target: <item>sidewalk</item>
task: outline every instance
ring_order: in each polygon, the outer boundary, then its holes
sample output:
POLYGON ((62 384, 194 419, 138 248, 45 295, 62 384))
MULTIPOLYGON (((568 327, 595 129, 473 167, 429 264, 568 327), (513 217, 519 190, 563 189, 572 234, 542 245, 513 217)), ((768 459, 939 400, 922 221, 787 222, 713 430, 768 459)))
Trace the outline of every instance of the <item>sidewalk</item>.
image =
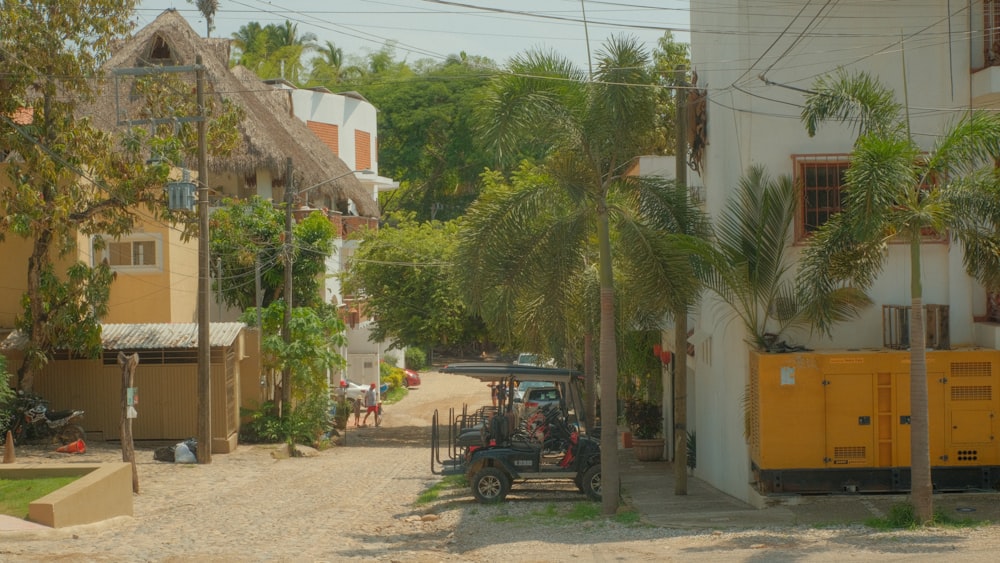
MULTIPOLYGON (((800 525, 809 526, 822 526, 864 523, 867 519, 886 516, 893 505, 906 501, 908 496, 901 494, 776 495, 758 498, 765 507, 759 509, 726 494, 689 474, 687 496, 674 495, 673 465, 668 462, 637 462, 630 449, 620 449, 619 454, 622 489, 627 502, 639 512, 643 520, 653 525, 678 528, 751 528, 800 525)), ((935 510, 957 519, 969 518, 979 521, 1000 522, 1000 492, 969 492, 965 493, 943 493, 934 495, 935 510)))

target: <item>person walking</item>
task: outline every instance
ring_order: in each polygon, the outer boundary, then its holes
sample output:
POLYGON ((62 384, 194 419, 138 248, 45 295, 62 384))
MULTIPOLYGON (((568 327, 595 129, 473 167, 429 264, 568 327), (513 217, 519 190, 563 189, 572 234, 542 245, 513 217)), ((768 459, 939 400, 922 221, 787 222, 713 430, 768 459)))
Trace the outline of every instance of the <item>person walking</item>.
POLYGON ((365 393, 366 413, 361 425, 366 426, 369 415, 376 412, 376 421, 378 417, 377 409, 378 411, 376 388, 376 384, 371 382, 369 390, 365 393))

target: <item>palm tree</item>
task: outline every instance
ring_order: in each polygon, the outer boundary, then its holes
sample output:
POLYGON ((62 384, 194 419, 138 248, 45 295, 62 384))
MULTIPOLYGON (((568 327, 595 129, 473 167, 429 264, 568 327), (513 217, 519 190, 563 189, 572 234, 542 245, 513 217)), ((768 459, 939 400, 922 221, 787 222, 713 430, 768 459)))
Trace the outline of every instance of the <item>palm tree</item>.
POLYGON ((319 47, 316 49, 319 56, 314 59, 314 62, 321 62, 332 68, 339 69, 343 63, 343 49, 336 46, 332 41, 326 40, 324 46, 319 47))
POLYGON ((835 77, 818 78, 801 114, 811 137, 820 123, 830 119, 853 124, 858 132, 845 178, 847 189, 842 197, 843 209, 813 234, 804 253, 798 279, 816 304, 809 309, 819 328, 828 331, 836 315, 822 295, 840 286, 870 287, 886 262, 885 244, 893 240, 909 244, 911 308, 910 324, 911 492, 917 517, 925 524, 933 519, 933 506, 930 461, 926 353, 921 280, 921 240, 929 228, 938 233, 948 232, 964 246, 963 259, 967 272, 988 287, 1000 286, 1000 256, 995 252, 1000 224, 1000 185, 992 169, 1000 151, 1000 116, 972 111, 956 121, 926 154, 912 139, 902 106, 894 100, 893 93, 864 72, 849 76, 842 71, 835 77))
MULTIPOLYGON (((701 254, 705 268, 700 272, 706 288, 714 293, 742 322, 750 345, 760 351, 769 351, 781 341, 781 337, 788 329, 805 327, 810 324, 808 304, 795 286, 791 260, 787 253, 797 212, 794 185, 789 177, 770 178, 763 166, 755 165, 740 179, 739 187, 715 223, 715 242, 710 252, 701 254)), ((851 287, 843 287, 824 297, 835 322, 846 320, 871 302, 863 293, 851 287)))
POLYGON ((219 7, 219 0, 188 0, 189 2, 193 2, 198 10, 206 19, 206 37, 210 37, 211 32, 215 29, 214 21, 214 17, 219 7))
POLYGON ((252 57, 259 58, 266 56, 268 50, 269 35, 258 22, 252 21, 240 27, 238 31, 233 33, 231 37, 234 46, 239 50, 238 63, 250 67, 248 60, 252 57))
POLYGON ((314 48, 317 37, 314 33, 308 32, 299 36, 297 30, 297 25, 286 19, 283 25, 269 24, 266 29, 273 43, 277 48, 295 46, 314 48))
POLYGON ((317 54, 311 61, 312 67, 309 84, 316 85, 332 86, 353 78, 358 78, 364 74, 364 69, 355 65, 345 65, 343 50, 330 41, 325 41, 324 45, 316 48, 317 54))
MULTIPOLYGON (((635 205, 626 205, 641 183, 626 178, 622 172, 635 156, 646 152, 655 109, 648 56, 634 37, 613 37, 597 55, 597 66, 592 82, 587 74, 556 54, 531 51, 516 57, 508 64, 508 73, 497 76, 481 106, 485 137, 501 159, 527 146, 547 149, 544 171, 563 194, 560 201, 567 202, 564 229, 547 231, 548 239, 536 239, 539 244, 567 243, 549 255, 538 255, 522 267, 542 267, 566 271, 563 281, 579 279, 584 265, 596 266, 599 288, 600 316, 599 347, 602 435, 602 482, 604 514, 613 514, 618 508, 620 479, 617 461, 617 366, 614 273, 612 259, 612 222, 633 217, 634 228, 617 231, 626 242, 625 247, 651 252, 664 249, 660 241, 643 241, 642 236, 653 231, 641 221, 635 205), (586 253, 578 243, 586 240, 586 253)), ((526 215, 556 222, 552 200, 528 191, 511 196, 524 198, 523 207, 496 211, 512 236, 523 228, 526 215)), ((487 252, 507 252, 498 238, 481 248, 484 258, 487 252)), ((679 278, 659 277, 660 295, 672 293, 661 285, 679 278)), ((501 307, 508 303, 501 299, 492 306, 501 307)))

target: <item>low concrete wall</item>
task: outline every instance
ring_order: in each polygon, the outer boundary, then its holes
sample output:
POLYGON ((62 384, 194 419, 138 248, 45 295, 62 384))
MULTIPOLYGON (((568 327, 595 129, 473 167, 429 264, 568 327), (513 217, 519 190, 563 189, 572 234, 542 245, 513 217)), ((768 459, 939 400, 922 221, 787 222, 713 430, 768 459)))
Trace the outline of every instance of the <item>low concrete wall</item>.
POLYGON ((54 528, 72 526, 97 522, 119 516, 133 516, 132 478, 131 465, 127 463, 86 464, 73 463, 69 464, 23 464, 0 466, 0 478, 15 479, 80 476, 76 481, 29 504, 29 520, 54 528))

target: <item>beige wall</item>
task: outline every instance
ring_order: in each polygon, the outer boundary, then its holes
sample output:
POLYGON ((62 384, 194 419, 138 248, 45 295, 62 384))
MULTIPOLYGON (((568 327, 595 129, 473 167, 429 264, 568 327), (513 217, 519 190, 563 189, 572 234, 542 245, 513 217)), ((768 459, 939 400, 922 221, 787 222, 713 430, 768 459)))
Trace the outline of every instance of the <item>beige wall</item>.
POLYGON ((23 309, 20 303, 22 297, 27 287, 27 264, 30 253, 30 247, 27 241, 16 236, 8 235, 0 245, 0 259, 5 265, 0 271, 0 328, 12 328, 16 317, 22 314, 23 309))
POLYGON ((143 212, 133 232, 132 237, 150 236, 156 239, 161 248, 161 263, 153 270, 140 270, 122 269, 117 271, 116 279, 112 286, 108 314, 102 321, 108 323, 151 323, 194 322, 196 318, 198 264, 198 240, 181 241, 180 227, 173 227, 154 220, 143 212))
MULTIPOLYGON (((101 321, 109 323, 129 323, 196 322, 198 259, 197 239, 182 242, 180 227, 172 227, 164 223, 155 221, 146 212, 142 212, 133 234, 140 236, 147 235, 157 237, 161 246, 161 266, 155 271, 137 271, 119 270, 111 289, 108 315, 101 321)), ((22 313, 21 300, 27 288, 27 265, 31 250, 31 241, 9 234, 0 244, 0 261, 4 266, 0 271, 0 328, 12 328, 16 317, 22 313)), ((92 265, 94 261, 91 240, 85 236, 77 236, 77 253, 56 262, 64 267, 78 260, 92 265)), ((0 164, 0 184, 8 181, 0 164)))
MULTIPOLYGON (((119 365, 105 365, 99 360, 52 360, 35 378, 34 391, 49 401, 51 410, 80 409, 85 411, 81 424, 87 432, 88 440, 120 440, 122 379, 119 365)), ((197 436, 197 363, 155 364, 140 362, 135 373, 135 385, 138 389, 137 418, 133 419, 133 436, 135 440, 180 440, 197 436)), ((240 382, 239 342, 230 348, 212 350, 212 452, 225 453, 235 448, 239 426, 240 382)), ((8 370, 14 373, 22 360, 14 353, 8 355, 8 370)))
POLYGON ((81 463, 65 463, 61 464, 17 464, 0 466, 0 477, 7 479, 23 479, 73 476, 80 477, 71 483, 29 504, 28 520, 54 528, 58 528, 93 523, 116 517, 133 516, 132 466, 127 463, 107 463, 103 464, 81 463))

